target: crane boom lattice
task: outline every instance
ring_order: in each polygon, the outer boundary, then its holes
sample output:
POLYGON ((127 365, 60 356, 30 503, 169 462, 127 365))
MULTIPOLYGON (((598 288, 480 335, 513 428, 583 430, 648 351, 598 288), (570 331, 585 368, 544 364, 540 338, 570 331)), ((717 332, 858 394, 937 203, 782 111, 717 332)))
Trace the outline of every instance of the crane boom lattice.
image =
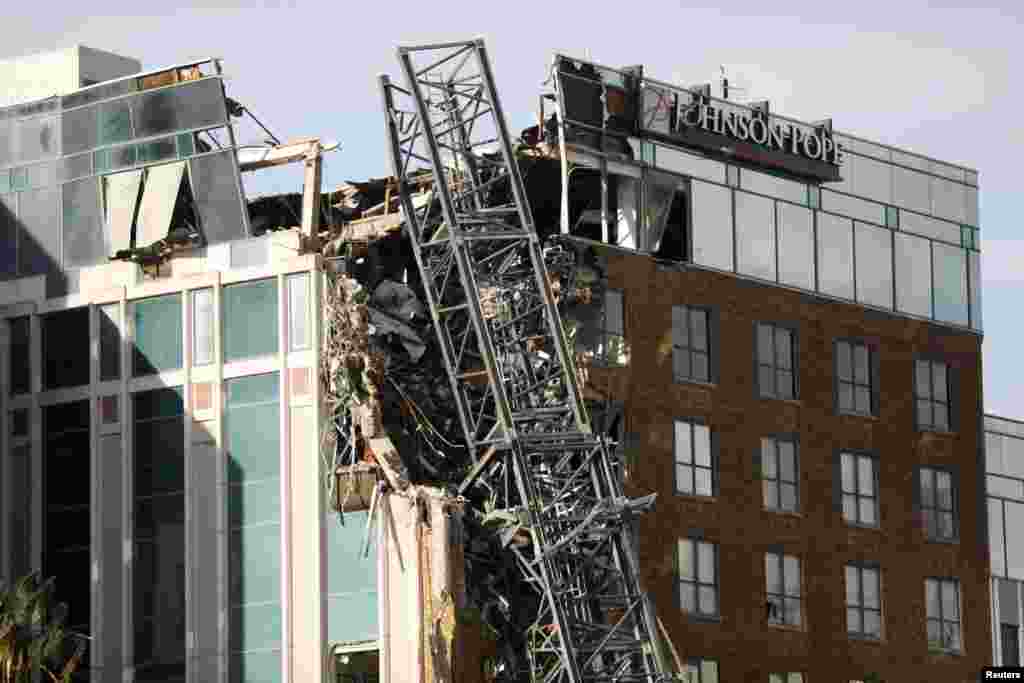
POLYGON ((405 220, 468 449, 461 491, 486 490, 494 506, 517 523, 506 526, 500 539, 534 593, 532 623, 524 635, 522 665, 513 675, 516 680, 576 683, 588 681, 657 681, 665 678, 652 605, 641 588, 632 517, 652 505, 654 496, 633 500, 622 495, 619 463, 611 458, 603 438, 593 433, 531 213, 483 40, 398 48, 405 88, 381 75, 381 86, 394 172, 398 180, 405 220), (428 168, 433 177, 431 201, 416 201, 412 190, 428 168))

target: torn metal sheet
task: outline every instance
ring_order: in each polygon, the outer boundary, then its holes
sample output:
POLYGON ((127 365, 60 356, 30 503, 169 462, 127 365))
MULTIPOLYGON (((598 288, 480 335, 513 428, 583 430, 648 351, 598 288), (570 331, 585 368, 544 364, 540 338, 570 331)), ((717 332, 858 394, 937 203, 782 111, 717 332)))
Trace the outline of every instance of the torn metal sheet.
POLYGON ((408 325, 375 308, 367 306, 370 318, 370 322, 373 327, 371 334, 386 334, 391 333, 397 335, 406 351, 414 362, 419 361, 426 349, 426 345, 418 333, 408 325))

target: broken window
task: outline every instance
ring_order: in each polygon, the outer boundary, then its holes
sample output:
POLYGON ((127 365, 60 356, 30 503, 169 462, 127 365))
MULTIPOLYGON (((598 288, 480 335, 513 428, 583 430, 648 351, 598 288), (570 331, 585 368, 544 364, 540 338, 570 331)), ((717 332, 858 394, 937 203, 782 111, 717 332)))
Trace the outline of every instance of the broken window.
POLYGON ((601 170, 580 165, 570 169, 568 177, 568 206, 570 234, 596 241, 601 241, 602 235, 601 201, 602 193, 601 170))
POLYGON ((632 177, 608 173, 608 197, 609 243, 625 248, 636 249, 638 245, 639 191, 639 179, 632 177))
POLYGON ((147 169, 142 196, 135 228, 135 244, 137 248, 150 245, 166 237, 170 227, 175 204, 185 171, 185 162, 177 162, 147 169))
POLYGON ((644 216, 647 233, 647 246, 650 252, 659 258, 679 260, 689 260, 689 214, 687 198, 687 184, 685 180, 671 174, 650 170, 645 176, 645 195, 644 216))
POLYGON ((107 176, 103 180, 104 214, 111 255, 115 256, 131 248, 142 249, 168 238, 183 238, 197 235, 199 228, 190 179, 186 171, 186 162, 178 162, 107 176))

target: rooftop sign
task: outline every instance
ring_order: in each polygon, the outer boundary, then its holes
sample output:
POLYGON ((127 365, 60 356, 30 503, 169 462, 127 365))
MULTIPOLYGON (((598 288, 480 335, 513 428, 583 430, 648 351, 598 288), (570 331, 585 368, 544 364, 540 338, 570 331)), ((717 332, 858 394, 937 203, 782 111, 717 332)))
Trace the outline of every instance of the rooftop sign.
POLYGON ((806 124, 770 115, 766 108, 753 108, 714 98, 702 93, 645 82, 641 87, 641 103, 640 126, 641 132, 704 151, 714 155, 768 167, 818 181, 840 180, 839 169, 843 159, 842 147, 833 139, 830 121, 819 124, 806 124))

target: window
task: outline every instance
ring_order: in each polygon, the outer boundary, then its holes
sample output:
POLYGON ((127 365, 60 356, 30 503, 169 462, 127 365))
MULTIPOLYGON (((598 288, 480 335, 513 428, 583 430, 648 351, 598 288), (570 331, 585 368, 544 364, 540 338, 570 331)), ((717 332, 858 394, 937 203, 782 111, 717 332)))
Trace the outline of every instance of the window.
POLYGON ((841 481, 843 518, 847 523, 878 527, 877 467, 877 460, 871 455, 848 453, 841 453, 841 481))
POLYGON ((120 310, 118 303, 99 307, 99 349, 100 381, 114 380, 120 378, 121 368, 121 333, 119 328, 120 310))
POLYGON ((172 294, 133 302, 134 330, 134 375, 138 376, 180 369, 182 365, 182 304, 180 295, 172 294))
POLYGON ((136 393, 133 397, 134 431, 134 502, 133 508, 134 542, 133 582, 135 598, 133 602, 135 632, 134 649, 135 680, 144 683, 184 679, 186 666, 185 539, 185 460, 183 391, 180 386, 136 393))
POLYGON ((310 339, 308 303, 310 298, 309 291, 309 275, 305 273, 289 275, 286 279, 288 297, 289 347, 292 351, 310 348, 310 339))
POLYGON ((689 658, 683 663, 682 678, 682 683, 718 683, 719 679, 718 668, 718 661, 714 659, 700 658, 689 658))
POLYGON ((757 323, 757 363, 758 367, 757 380, 759 395, 763 397, 786 399, 795 399, 797 394, 796 375, 796 335, 794 330, 771 324, 757 323))
POLYGON ((1003 666, 1020 666, 1019 628, 1017 624, 1000 624, 1001 656, 1001 660, 1000 664, 1003 666))
POLYGON ((876 360, 874 352, 864 343, 840 340, 835 343, 837 386, 837 409, 839 413, 866 415, 873 415, 877 412, 875 408, 877 404, 876 395, 877 390, 874 364, 876 360))
POLYGON ((192 318, 193 322, 192 337, 192 362, 193 366, 200 366, 212 363, 214 356, 214 333, 215 325, 213 288, 207 288, 192 291, 192 318))
POLYGON ((676 469, 676 493, 688 495, 709 496, 714 494, 715 483, 710 430, 707 425, 680 420, 676 420, 674 428, 674 444, 676 469))
POLYGON ((90 549, 91 545, 90 510, 93 504, 90 492, 90 420, 89 400, 43 407, 43 570, 46 576, 56 576, 56 599, 67 604, 68 612, 66 626, 84 634, 90 632, 90 549))
POLYGON ((877 640, 881 638, 882 628, 882 620, 880 598, 880 572, 877 567, 848 564, 846 568, 846 591, 847 631, 850 636, 877 640))
POLYGON ((764 505, 766 509, 793 512, 799 510, 799 480, 796 447, 796 441, 787 438, 765 437, 761 439, 760 459, 761 475, 763 485, 764 505))
POLYGON ((603 298, 601 337, 595 356, 595 363, 604 366, 626 366, 629 361, 629 352, 624 339, 624 308, 622 292, 617 290, 605 290, 603 298))
POLYGON ((929 539, 947 541, 956 540, 958 533, 958 524, 956 508, 956 491, 954 478, 951 472, 930 467, 920 467, 918 471, 921 520, 929 539))
POLYGON ((233 378, 225 381, 225 430, 228 525, 228 614, 229 680, 251 681, 257 671, 278 671, 281 663, 282 625, 281 589, 281 486, 279 378, 276 373, 233 378))
POLYGON ((961 649, 960 638, 960 589, 958 580, 949 578, 927 578, 925 582, 927 610, 927 636, 930 649, 954 653, 959 653, 961 649))
POLYGON ((335 651, 334 655, 335 671, 334 683, 378 683, 380 679, 380 671, 379 652, 376 648, 371 650, 345 651, 335 651))
POLYGON ((918 428, 923 430, 946 431, 950 430, 950 415, 949 366, 943 362, 926 360, 918 360, 915 365, 915 393, 917 422, 918 428))
POLYGON ((89 307, 75 309, 49 314, 40 318, 43 345, 42 354, 43 386, 45 390, 87 385, 90 381, 89 307))
POLYGON ((222 291, 223 301, 224 361, 231 361, 274 354, 278 352, 278 326, 277 281, 273 278, 225 286, 222 291))
POLYGON ((718 602, 718 576, 717 545, 705 541, 694 539, 680 539, 678 549, 679 595, 681 611, 695 615, 715 617, 719 615, 718 602))
POLYGON ((31 331, 30 316, 9 319, 10 344, 9 369, 10 394, 15 395, 27 393, 31 390, 31 379, 30 344, 31 331))
POLYGON ((709 311, 688 306, 673 306, 672 313, 673 363, 673 373, 675 381, 688 381, 711 382, 710 357, 710 319, 709 311))
POLYGON ((799 672, 786 672, 782 673, 769 673, 769 683, 804 683, 803 673, 799 672))
POLYGON ((766 584, 767 599, 766 606, 768 623, 775 625, 800 626, 802 622, 801 615, 801 572, 799 559, 793 556, 770 551, 765 556, 766 584))

